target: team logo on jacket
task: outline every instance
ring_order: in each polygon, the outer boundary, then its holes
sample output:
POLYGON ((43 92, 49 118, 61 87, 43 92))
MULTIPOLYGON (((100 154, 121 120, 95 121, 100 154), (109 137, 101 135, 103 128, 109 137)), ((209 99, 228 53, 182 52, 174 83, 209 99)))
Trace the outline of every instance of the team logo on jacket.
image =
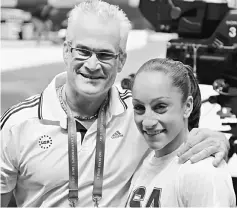
POLYGON ((123 134, 118 131, 117 131, 110 137, 113 139, 119 138, 123 137, 123 134))
POLYGON ((43 149, 48 149, 52 144, 52 140, 50 136, 46 135, 42 135, 39 139, 39 146, 43 149))

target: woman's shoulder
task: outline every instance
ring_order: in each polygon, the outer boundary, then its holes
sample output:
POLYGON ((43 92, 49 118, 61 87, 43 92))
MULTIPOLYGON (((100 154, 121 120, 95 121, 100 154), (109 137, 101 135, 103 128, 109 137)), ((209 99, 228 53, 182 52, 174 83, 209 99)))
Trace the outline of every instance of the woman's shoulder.
POLYGON ((212 163, 215 157, 209 157, 196 163, 191 163, 189 160, 185 163, 180 165, 179 171, 177 175, 177 189, 183 199, 186 199, 186 202, 191 206, 198 205, 203 206, 209 204, 213 206, 219 205, 228 206, 234 204, 235 200, 235 196, 232 182, 230 173, 229 172, 228 167, 225 161, 223 160, 218 167, 214 167, 212 163))
POLYGON ((214 156, 210 156, 208 157, 203 159, 195 163, 193 163, 189 160, 182 165, 184 166, 196 168, 203 167, 208 167, 214 169, 226 168, 227 166, 226 162, 224 161, 226 160, 222 160, 220 164, 218 165, 220 166, 215 167, 213 166, 214 156))
POLYGON ((183 164, 181 165, 180 172, 187 175, 188 174, 194 175, 207 174, 212 174, 216 172, 223 172, 228 173, 228 167, 225 161, 224 160, 222 161, 221 162, 218 167, 214 167, 213 164, 214 157, 212 156, 209 157, 195 163, 191 163, 191 161, 189 160, 183 164))
POLYGON ((195 163, 190 163, 192 162, 188 161, 183 164, 181 164, 178 175, 179 176, 179 180, 184 182, 187 184, 190 182, 194 183, 193 182, 194 178, 196 182, 200 181, 205 182, 211 182, 221 179, 227 180, 231 180, 231 175, 230 175, 228 167, 225 161, 223 160, 218 167, 214 167, 212 163, 214 159, 215 158, 211 156, 209 157, 204 159, 200 161, 195 163))

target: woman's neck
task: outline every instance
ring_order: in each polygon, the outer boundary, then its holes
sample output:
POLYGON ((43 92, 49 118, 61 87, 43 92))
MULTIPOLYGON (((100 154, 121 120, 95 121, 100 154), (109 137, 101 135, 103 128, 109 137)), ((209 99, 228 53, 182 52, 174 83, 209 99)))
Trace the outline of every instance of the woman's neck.
POLYGON ((108 92, 103 95, 101 95, 94 97, 84 96, 70 90, 66 84, 63 95, 63 99, 66 101, 74 116, 88 117, 97 114, 102 104, 108 95, 108 92))

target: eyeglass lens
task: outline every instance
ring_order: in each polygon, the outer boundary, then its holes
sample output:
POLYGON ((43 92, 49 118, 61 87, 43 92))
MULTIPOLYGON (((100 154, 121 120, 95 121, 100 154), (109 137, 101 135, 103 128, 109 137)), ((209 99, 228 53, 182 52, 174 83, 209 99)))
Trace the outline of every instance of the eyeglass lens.
MULTIPOLYGON (((111 53, 103 52, 94 52, 99 60, 103 61, 107 61, 112 59, 117 57, 116 56, 116 55, 111 53)), ((80 58, 85 59, 87 59, 91 57, 93 52, 89 50, 80 48, 75 48, 75 49, 80 57, 80 58)))

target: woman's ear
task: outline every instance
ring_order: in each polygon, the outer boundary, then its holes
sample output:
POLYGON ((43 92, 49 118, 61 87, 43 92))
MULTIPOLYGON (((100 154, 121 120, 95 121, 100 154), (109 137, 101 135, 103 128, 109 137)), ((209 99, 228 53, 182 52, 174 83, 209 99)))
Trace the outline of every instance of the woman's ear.
POLYGON ((119 54, 119 60, 118 73, 121 72, 126 61, 127 57, 127 53, 126 52, 122 52, 124 53, 119 54))
POLYGON ((184 110, 184 118, 189 118, 190 115, 193 109, 193 97, 192 96, 188 96, 188 97, 185 103, 184 110))

